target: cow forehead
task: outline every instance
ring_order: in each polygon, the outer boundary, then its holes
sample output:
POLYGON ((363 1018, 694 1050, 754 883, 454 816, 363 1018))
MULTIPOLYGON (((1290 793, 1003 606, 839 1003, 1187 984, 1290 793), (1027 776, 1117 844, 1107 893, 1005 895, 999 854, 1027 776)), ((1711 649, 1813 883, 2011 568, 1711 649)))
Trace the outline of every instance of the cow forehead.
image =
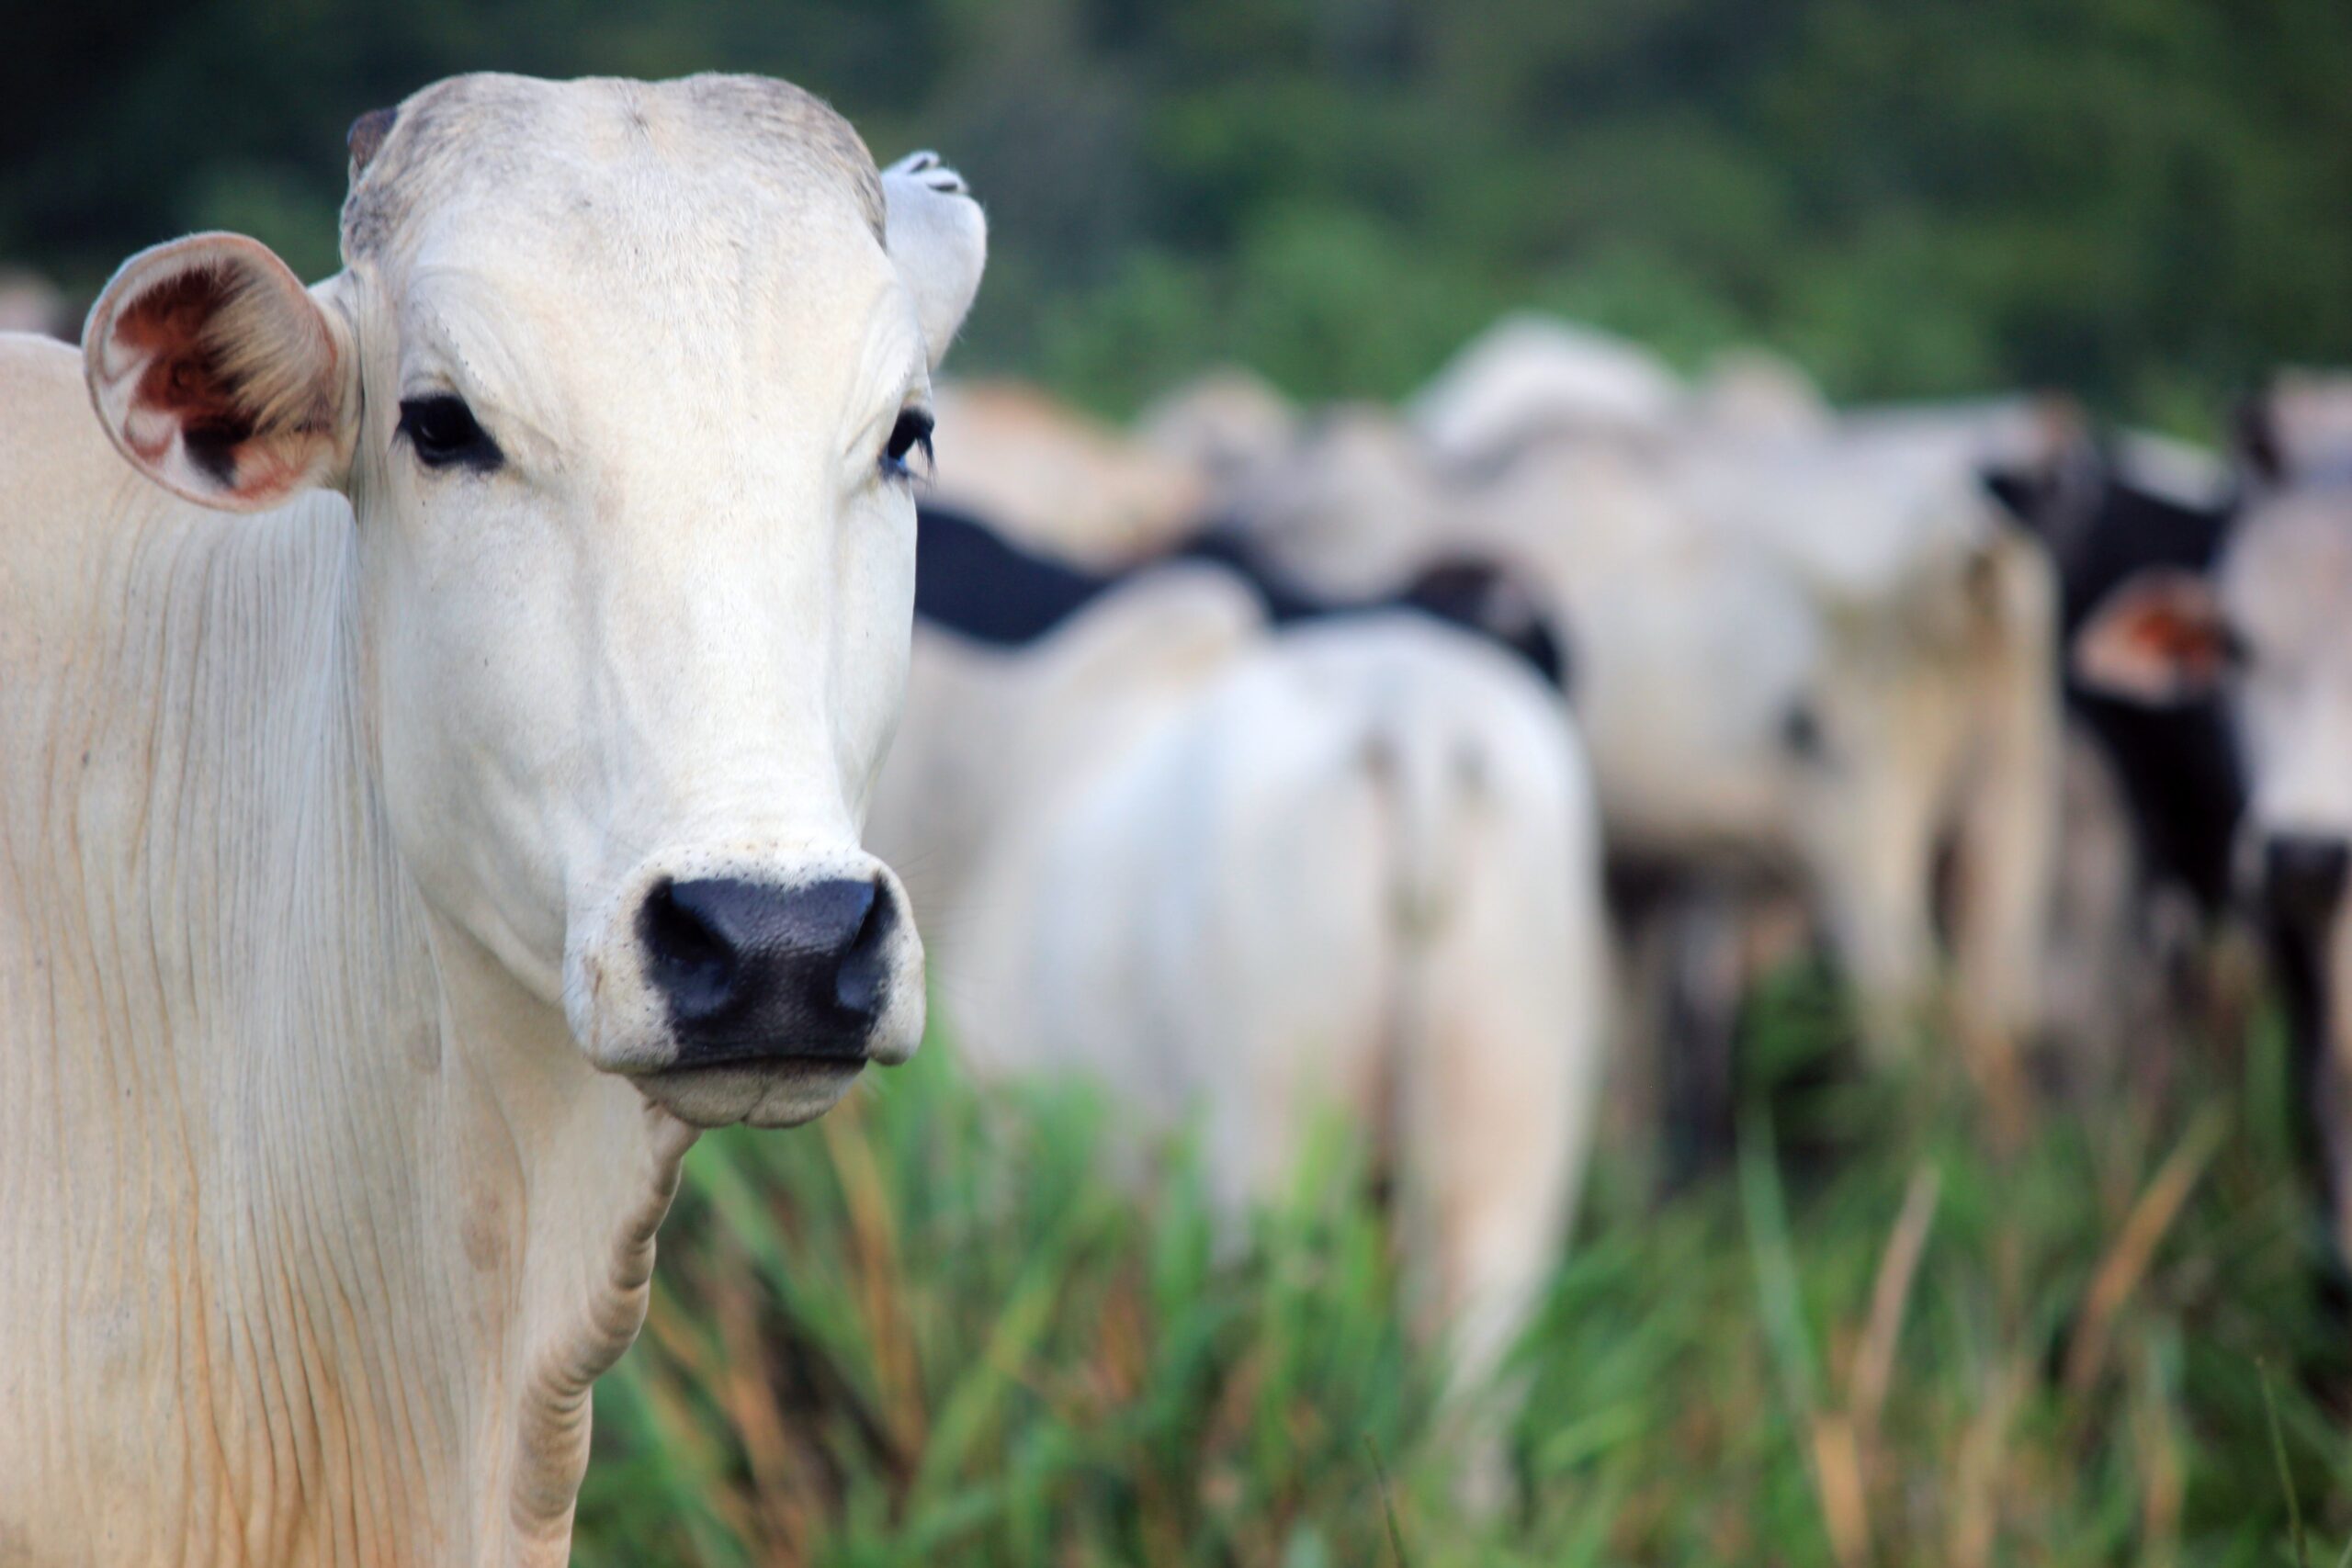
POLYGON ((820 100, 788 84, 758 77, 707 75, 655 84, 595 78, 560 83, 494 74, 454 77, 416 93, 395 111, 389 130, 370 130, 373 154, 356 164, 342 219, 342 246, 347 265, 385 264, 413 244, 429 222, 457 210, 482 222, 577 234, 627 221, 631 208, 665 193, 662 207, 694 206, 707 229, 732 216, 833 210, 854 218, 879 245, 886 226, 881 186, 872 158, 853 128, 820 100))
POLYGON ((821 104, 786 85, 749 78, 697 78, 673 84, 552 83, 495 77, 452 79, 405 103, 359 175, 345 213, 346 256, 398 339, 370 351, 398 360, 403 379, 447 380, 552 434, 571 430, 582 388, 606 388, 639 419, 668 406, 727 397, 750 408, 800 385, 792 408, 831 407, 842 392, 856 405, 886 399, 920 355, 920 335, 876 226, 880 188, 855 133, 821 104))
POLYGON ((769 191, 709 190, 706 176, 675 181, 654 168, 608 167, 559 182, 551 197, 524 204, 457 199, 414 215, 398 254, 367 270, 368 285, 390 310, 404 345, 438 326, 463 325, 524 356, 564 344, 567 360, 602 350, 650 367, 767 366, 854 355, 876 331, 914 349, 911 304, 886 252, 856 215, 839 201, 789 199, 769 191))

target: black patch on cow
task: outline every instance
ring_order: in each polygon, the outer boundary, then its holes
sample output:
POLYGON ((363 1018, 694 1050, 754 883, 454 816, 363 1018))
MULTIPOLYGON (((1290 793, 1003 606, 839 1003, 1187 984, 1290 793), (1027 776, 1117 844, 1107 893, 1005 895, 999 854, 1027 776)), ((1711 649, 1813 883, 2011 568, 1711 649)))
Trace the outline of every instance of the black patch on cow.
POLYGON ((1396 594, 1340 600, 1313 593, 1265 565, 1229 524, 1205 525, 1171 549, 1117 574, 1100 574, 1023 549, 968 513, 925 502, 919 510, 916 613, 925 623, 995 647, 1021 647, 1046 637, 1088 605, 1142 572, 1174 560, 1206 565, 1229 572, 1254 592, 1272 625, 1283 626, 1376 613, 1412 612, 1442 621, 1507 650, 1555 687, 1566 692, 1570 664, 1566 640, 1530 587, 1496 563, 1462 557, 1435 561, 1396 594))
POLYGON ((915 606, 918 617, 939 627, 991 646, 1018 648, 1043 638, 1113 587, 1117 581, 1021 548, 969 514, 926 503, 919 509, 915 606))
MULTIPOLYGON (((2143 867, 2150 882, 2182 886, 2209 918, 2223 907, 2231 893, 2231 849, 2245 804, 2245 786, 2233 728, 2219 696, 2160 709, 2118 700, 2084 688, 2069 672, 2064 684, 2066 706, 2109 758, 2125 797, 2143 867)), ((2139 485, 2110 453, 2098 452, 2064 482, 2035 475, 1999 471, 1986 475, 1987 489, 2041 538, 2055 560, 2061 581, 2061 647, 2065 648, 2108 595, 2135 574, 2155 567, 2210 573, 2228 536, 2238 508, 2234 498, 2209 504, 2186 502, 2139 485)))
POLYGON ((1389 594, 1355 598, 1335 598, 1314 593, 1263 560, 1238 525, 1222 521, 1201 528, 1170 553, 1176 558, 1220 566, 1250 585, 1276 626, 1285 626, 1347 616, 1403 611, 1421 614, 1491 643, 1514 656, 1557 691, 1569 692, 1572 665, 1566 638, 1532 585, 1497 560, 1464 555, 1441 557, 1426 565, 1401 590, 1389 594))

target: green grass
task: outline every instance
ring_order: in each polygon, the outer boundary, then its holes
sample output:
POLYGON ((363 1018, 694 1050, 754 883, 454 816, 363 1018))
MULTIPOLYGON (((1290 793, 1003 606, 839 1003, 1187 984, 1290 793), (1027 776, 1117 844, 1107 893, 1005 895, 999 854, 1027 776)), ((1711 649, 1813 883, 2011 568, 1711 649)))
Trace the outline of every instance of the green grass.
POLYGON ((596 1451, 580 1508, 582 1564, 1391 1564, 2292 1563, 2291 1517, 2324 1566, 2352 1539, 2352 1467, 2341 1407, 2352 1390, 2352 1335, 2322 1296, 2330 1258, 2295 1159, 2284 1053, 2275 1024, 2041 1111, 2015 1149, 1997 1155, 1945 1052, 1900 1084, 1824 1067, 1820 988, 1799 981, 1766 998, 1751 1034, 1752 1083, 1736 1155, 1668 1202, 1633 1189, 1620 1135, 1603 1146, 1574 1242, 1518 1360, 1529 1391, 1516 1435, 1526 1506, 1476 1525, 1451 1506, 1452 1443, 1432 1401, 1437 1364, 1399 1326, 1386 1235, 1344 1138, 1317 1140, 1287 1201, 1235 1244, 1217 1237, 1187 1152, 1140 1150, 1082 1089, 977 1094, 942 1041, 807 1130, 712 1136, 693 1154, 664 1244, 647 1333, 599 1391, 596 1451))

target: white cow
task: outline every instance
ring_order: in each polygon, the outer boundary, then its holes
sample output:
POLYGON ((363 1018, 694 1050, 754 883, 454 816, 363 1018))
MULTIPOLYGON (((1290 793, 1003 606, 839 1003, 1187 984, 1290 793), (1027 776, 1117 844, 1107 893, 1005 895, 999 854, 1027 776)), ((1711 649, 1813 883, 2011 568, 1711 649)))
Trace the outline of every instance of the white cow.
POLYGON ((1270 555, 1304 581, 1363 592, 1400 580, 1432 554, 1468 549, 1513 563, 1546 587, 1573 649, 1577 719, 1589 743, 1611 855, 1654 864, 1733 862, 1801 877, 1868 1003, 1873 1042, 1894 1047, 1936 987, 1933 867, 1948 840, 1967 851, 1955 958, 1964 1026, 1989 1044, 2015 1041, 2039 1014, 2038 941, 2049 903, 2058 750, 2051 572, 2039 547, 2003 521, 1977 481, 1977 464, 2033 437, 2032 407, 1880 416, 1854 427, 1781 418, 1546 434, 1549 402, 1530 393, 1529 430, 1499 401, 1487 412, 1519 434, 1516 452, 1494 472, 1450 477, 1408 427, 1359 411, 1250 489, 1241 518, 1270 555))
POLYGON ((1467 471, 1493 468, 1534 443, 1563 438, 1647 439, 1667 437, 1683 414, 1688 393, 1673 372, 1657 356, 1629 341, 1589 327, 1535 313, 1507 315, 1463 348, 1413 399, 1408 412, 1412 425, 1442 462, 1467 471))
POLYGON ((1209 483, 1198 469, 1023 383, 988 380, 940 389, 940 440, 929 494, 942 504, 991 520, 1025 546, 1097 568, 1115 567, 1169 547, 1198 528, 1209 503, 1209 483))
POLYGON ((62 293, 45 278, 30 272, 0 269, 0 332, 30 333, 50 336, 67 336, 72 330, 70 312, 62 293))
POLYGON ((1205 481, 1212 507, 1221 505, 1238 487, 1282 457, 1299 439, 1300 412, 1276 388, 1252 372, 1237 367, 1225 367, 1204 373, 1155 400, 1136 416, 1136 437, 1153 451, 1182 463, 1205 481))
POLYGON ((985 1074, 1098 1074, 1153 1126, 1202 1116, 1206 1174, 1228 1213, 1279 1192, 1319 1111, 1343 1112, 1397 1179, 1408 1283, 1427 1325, 1450 1325, 1457 1390, 1487 1383, 1532 1309, 1569 1218, 1597 1099, 1605 994, 1596 828, 1580 750, 1550 691, 1498 650, 1431 622, 1400 615, 1328 623, 1266 639, 1230 584, 1171 573, 1120 592, 1031 651, 991 656, 919 633, 907 740, 877 802, 876 840, 935 873, 914 883, 943 1002, 969 1058, 985 1074), (952 843, 915 807, 952 780, 962 798, 984 802, 952 843))
POLYGON ((858 844, 866 798, 899 705, 908 644, 915 525, 904 462, 927 432, 928 376, 977 286, 984 224, 953 175, 924 156, 880 176, 851 127, 799 89, 752 77, 558 85, 483 75, 448 80, 355 126, 341 274, 308 289, 256 242, 201 234, 132 257, 93 310, 85 354, 20 339, 0 348, 0 1555, 10 1564, 560 1563, 589 1444, 589 1389, 641 1323, 655 1230, 698 1126, 802 1122, 833 1103, 866 1062, 904 1059, 922 1029, 921 950, 897 880, 858 844))
POLYGON ((2053 898, 2062 735, 2054 648, 2057 615, 2054 572, 2040 542, 2007 522, 1979 479, 1995 446, 1976 431, 1924 419, 1847 427, 1820 441, 1722 443, 1695 446, 1675 463, 1672 486, 1681 504, 1708 525, 1755 540, 1805 590, 1825 631, 1813 705, 1820 737, 1798 824, 1803 855, 1881 1046, 1897 1043, 1928 998, 1938 970, 1936 863, 1946 847, 1954 853, 1951 998, 1966 1039, 1995 1053, 1986 1065, 1999 1065, 2041 1020, 2041 959, 2053 898))

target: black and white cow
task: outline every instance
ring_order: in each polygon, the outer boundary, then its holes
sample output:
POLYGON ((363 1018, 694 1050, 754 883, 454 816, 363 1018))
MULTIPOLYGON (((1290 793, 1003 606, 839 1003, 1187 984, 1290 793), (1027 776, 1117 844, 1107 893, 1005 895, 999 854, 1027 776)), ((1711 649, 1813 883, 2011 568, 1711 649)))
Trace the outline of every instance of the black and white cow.
POLYGON ((2256 896, 2310 1081, 2321 1153, 2335 1198, 2338 1247, 2352 1248, 2352 923, 2343 916, 2352 861, 2352 382, 2287 375, 2246 411, 2238 452, 2244 485, 2236 513, 2204 561, 2163 559, 2132 570, 2086 611, 2069 645, 2071 674, 2088 692, 2164 714, 2216 713, 2204 765, 2243 780, 2243 809, 2233 829, 2199 849, 2226 854, 2235 885, 2256 896))

